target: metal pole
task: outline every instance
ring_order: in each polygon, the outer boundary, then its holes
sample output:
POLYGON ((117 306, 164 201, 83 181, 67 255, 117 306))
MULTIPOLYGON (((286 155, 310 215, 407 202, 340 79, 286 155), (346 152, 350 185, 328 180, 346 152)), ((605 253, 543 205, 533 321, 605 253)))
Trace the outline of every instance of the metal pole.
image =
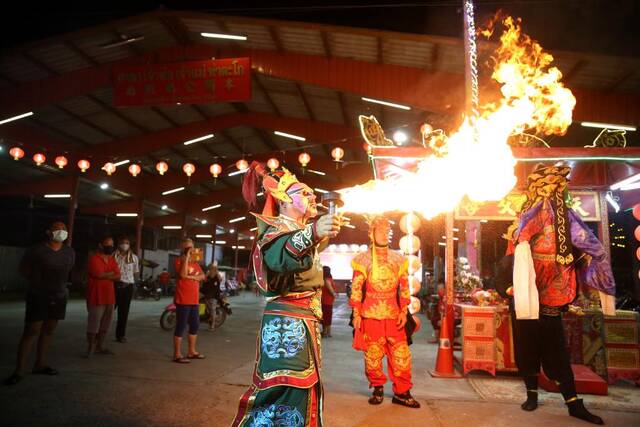
POLYGON ((142 256, 141 248, 142 246, 141 242, 142 240, 142 232, 144 221, 144 199, 139 199, 138 202, 137 216, 136 227, 136 254, 141 260, 142 256))
POLYGON ((67 245, 72 246, 73 239, 73 235, 75 219, 75 215, 77 207, 77 203, 79 183, 79 177, 76 173, 72 176, 71 187, 71 192, 70 190, 71 197, 69 201, 68 212, 67 228, 68 234, 67 245))

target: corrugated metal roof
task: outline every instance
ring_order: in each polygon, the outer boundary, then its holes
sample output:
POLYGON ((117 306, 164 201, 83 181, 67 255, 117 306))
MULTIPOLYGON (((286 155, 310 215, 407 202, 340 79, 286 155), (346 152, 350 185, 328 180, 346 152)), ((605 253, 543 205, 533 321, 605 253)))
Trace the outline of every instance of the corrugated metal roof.
POLYGON ((36 58, 59 74, 76 70, 90 67, 92 64, 88 62, 67 46, 61 43, 54 43, 49 45, 37 47, 30 51, 29 54, 36 58))
POLYGON ((328 54, 325 50, 321 32, 317 30, 283 26, 278 26, 277 31, 278 35, 282 43, 282 46, 285 51, 300 53, 311 55, 317 55, 322 56, 328 54))
POLYGON ((370 62, 378 62, 378 37, 343 33, 331 33, 327 35, 330 42, 332 53, 335 56, 370 62))

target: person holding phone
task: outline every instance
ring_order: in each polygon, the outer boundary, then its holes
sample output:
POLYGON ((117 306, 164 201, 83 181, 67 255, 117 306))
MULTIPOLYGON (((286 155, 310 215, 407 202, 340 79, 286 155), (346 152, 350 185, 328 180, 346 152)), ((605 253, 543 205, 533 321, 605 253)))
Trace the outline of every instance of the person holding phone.
POLYGON ((176 306, 176 325, 173 339, 174 347, 173 361, 177 363, 190 363, 190 359, 204 359, 206 356, 196 351, 197 334, 199 327, 199 292, 200 282, 204 280, 205 276, 199 264, 194 258, 195 250, 193 241, 189 238, 185 238, 182 243, 182 255, 175 261, 175 269, 177 276, 174 302, 176 306), (183 336, 188 326, 188 347, 187 358, 183 357, 181 348, 183 336))

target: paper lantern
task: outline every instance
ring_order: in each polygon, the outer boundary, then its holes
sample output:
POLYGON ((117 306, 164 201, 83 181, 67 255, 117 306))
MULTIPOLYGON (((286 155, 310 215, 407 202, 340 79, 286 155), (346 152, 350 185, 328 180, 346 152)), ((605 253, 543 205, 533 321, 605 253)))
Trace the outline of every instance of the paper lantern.
POLYGON ((85 159, 82 159, 77 162, 78 169, 79 168, 83 173, 90 168, 90 163, 89 161, 85 159))
POLYGON ((236 166, 238 170, 243 171, 247 169, 248 169, 249 166, 247 160, 243 159, 241 159, 236 162, 236 166))
POLYGON ((412 317, 416 325, 415 329, 413 333, 416 334, 421 328, 421 320, 419 316, 413 315, 412 316, 412 317))
POLYGON ((182 169, 185 174, 189 177, 194 173, 196 169, 194 165, 190 163, 186 163, 183 167, 182 169))
POLYGON ((414 255, 408 255, 407 258, 408 270, 409 274, 412 274, 419 271, 421 269, 422 265, 422 264, 418 256, 414 255))
POLYGON ((637 259, 640 260, 640 248, 639 246, 636 252, 637 259))
POLYGON ((32 158, 35 163, 39 166, 43 164, 46 160, 46 157, 41 153, 38 153, 34 154, 33 158, 32 158))
POLYGON ((134 177, 136 177, 141 171, 141 167, 137 164, 133 164, 129 166, 128 170, 130 174, 134 177))
POLYGON ((309 162, 311 161, 311 157, 308 153, 304 152, 298 156, 298 160, 302 167, 306 167, 309 162))
POLYGON ((408 276, 408 281, 410 293, 413 296, 417 295, 421 288, 421 284, 420 281, 417 276, 408 276))
POLYGON ((108 162, 102 168, 109 176, 113 174, 116 170, 116 166, 112 163, 108 162))
POLYGON ((420 248, 420 239, 413 235, 406 235, 401 238, 399 242, 399 246, 402 252, 406 254, 413 254, 417 252, 420 248))
POLYGON ((267 161, 267 165, 273 173, 279 166, 279 161, 275 158, 271 158, 267 161))
POLYGON ((331 155, 334 160, 334 161, 339 162, 344 156, 344 150, 340 147, 336 147, 331 151, 331 155))
POLYGON ((406 234, 414 234, 420 229, 421 221, 418 215, 414 213, 407 213, 400 219, 399 226, 402 232, 406 234))
POLYGON ((413 296, 410 297, 409 312, 411 314, 419 313, 421 306, 420 300, 417 297, 413 296))
POLYGON ((636 240, 640 241, 640 225, 638 226, 637 226, 634 232, 634 237, 635 235, 636 240))
POLYGON ((58 156, 54 159, 54 163, 61 169, 63 169, 68 163, 68 161, 66 157, 62 156, 58 156))
POLYGON ((25 151, 18 147, 12 147, 9 152, 11 156, 14 160, 18 160, 25 156, 25 151))
POLYGON ((222 168, 220 164, 215 163, 211 165, 209 169, 214 178, 217 178, 220 174, 222 172, 222 168))
POLYGON ((167 163, 163 161, 161 161, 156 164, 156 170, 158 171, 160 175, 164 175, 165 172, 167 172, 169 167, 167 163))
POLYGON ((639 221, 640 221, 640 203, 639 203, 635 205, 634 204, 632 212, 635 219, 639 221))

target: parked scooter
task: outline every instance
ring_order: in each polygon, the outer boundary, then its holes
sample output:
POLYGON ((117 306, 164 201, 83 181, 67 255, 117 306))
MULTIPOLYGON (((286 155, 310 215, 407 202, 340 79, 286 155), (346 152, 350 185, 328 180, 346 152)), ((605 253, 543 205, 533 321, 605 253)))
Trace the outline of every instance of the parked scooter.
MULTIPOLYGON (((222 326, 228 315, 232 315, 232 311, 223 293, 222 292, 219 298, 212 298, 216 303, 214 316, 212 317, 211 311, 205 299, 202 295, 199 301, 199 310, 201 322, 205 322, 210 325, 210 329, 215 330, 222 326)), ((171 330, 175 328, 176 320, 176 307, 173 302, 166 306, 160 318, 160 325, 163 330, 171 330)))
POLYGON ((150 278, 148 278, 138 283, 135 294, 135 299, 145 299, 148 297, 154 298, 157 302, 161 298, 162 294, 162 289, 158 281, 150 278))

